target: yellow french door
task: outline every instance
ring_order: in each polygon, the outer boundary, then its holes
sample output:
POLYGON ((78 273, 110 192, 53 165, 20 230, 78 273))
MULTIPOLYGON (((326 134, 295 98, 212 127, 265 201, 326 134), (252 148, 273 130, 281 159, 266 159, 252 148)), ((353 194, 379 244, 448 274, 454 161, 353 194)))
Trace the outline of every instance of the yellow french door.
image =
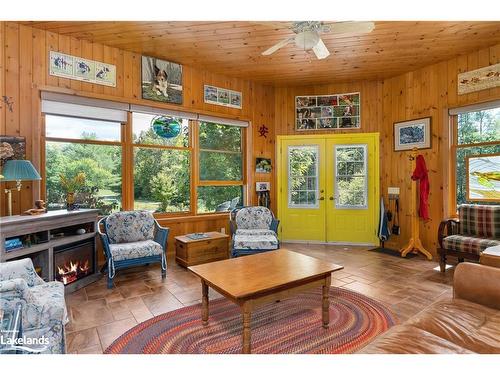
POLYGON ((326 242, 347 243, 378 244, 378 238, 377 234, 379 205, 379 177, 378 164, 379 160, 378 151, 378 134, 361 134, 352 135, 344 134, 333 137, 326 140, 326 189, 328 193, 326 208, 326 242))
POLYGON ((279 188, 278 215, 281 221, 281 239, 285 241, 302 241, 365 244, 377 244, 379 178, 378 133, 359 133, 319 136, 283 136, 278 139, 280 156, 277 167, 279 188))
POLYGON ((278 171, 280 175, 280 201, 279 205, 282 210, 280 215, 281 237, 290 240, 325 241, 325 226, 326 222, 325 215, 325 173, 322 164, 325 157, 325 143, 323 138, 309 138, 305 141, 299 139, 283 140, 281 144, 281 156, 278 171))

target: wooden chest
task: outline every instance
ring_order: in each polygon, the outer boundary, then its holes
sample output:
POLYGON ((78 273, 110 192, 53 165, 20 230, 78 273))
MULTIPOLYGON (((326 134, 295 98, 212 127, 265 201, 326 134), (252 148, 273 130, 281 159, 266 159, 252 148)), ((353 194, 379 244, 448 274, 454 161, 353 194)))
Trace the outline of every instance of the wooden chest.
POLYGON ((176 243, 176 262, 184 267, 221 260, 229 258, 229 236, 225 234, 217 232, 208 232, 204 234, 209 235, 209 238, 197 239, 192 239, 185 235, 175 237, 176 243))

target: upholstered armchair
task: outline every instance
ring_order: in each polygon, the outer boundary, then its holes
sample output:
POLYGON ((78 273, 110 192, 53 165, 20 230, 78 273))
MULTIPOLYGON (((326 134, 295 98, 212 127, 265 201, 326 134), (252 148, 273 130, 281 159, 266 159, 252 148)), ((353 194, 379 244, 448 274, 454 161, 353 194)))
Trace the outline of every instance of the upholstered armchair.
POLYGON ((230 224, 232 236, 231 255, 235 257, 279 249, 279 241, 277 235, 277 231, 279 222, 268 208, 260 206, 254 206, 252 207, 245 207, 233 210, 230 215, 230 224))
POLYGON ((30 258, 0 263, 0 307, 6 309, 15 309, 16 304, 20 302, 22 306, 22 334, 27 337, 40 339, 44 336, 48 340, 48 344, 42 352, 56 354, 65 353, 64 326, 68 321, 64 295, 64 285, 59 281, 46 282, 38 276, 30 258))
POLYGON ((440 271, 445 273, 447 256, 456 256, 461 263, 465 259, 478 261, 482 251, 489 247, 500 245, 500 205, 483 205, 463 204, 458 207, 458 218, 451 218, 442 221, 438 230, 438 253, 440 257, 440 271))
POLYGON ((157 262, 161 264, 161 272, 162 278, 166 278, 166 269, 167 265, 166 258, 167 240, 170 229, 161 227, 150 212, 146 211, 123 211, 114 213, 101 219, 98 223, 98 232, 102 241, 105 255, 107 260, 108 284, 108 288, 112 288, 115 275, 117 270, 133 266, 144 265, 157 262))

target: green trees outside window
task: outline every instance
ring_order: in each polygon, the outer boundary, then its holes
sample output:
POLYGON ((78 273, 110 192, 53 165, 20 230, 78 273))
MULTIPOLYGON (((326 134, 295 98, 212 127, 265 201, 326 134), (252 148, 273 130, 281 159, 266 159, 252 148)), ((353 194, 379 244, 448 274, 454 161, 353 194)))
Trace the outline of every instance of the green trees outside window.
POLYGON ((462 113, 457 116, 457 135, 456 158, 456 204, 468 203, 467 198, 466 184, 467 178, 466 161, 466 157, 471 155, 492 154, 500 153, 500 108, 491 109, 473 112, 462 113))
POLYGON ((238 127, 179 118, 173 118, 181 126, 178 134, 168 138, 157 135, 150 123, 157 115, 133 112, 131 124, 125 124, 60 116, 45 115, 47 141, 45 158, 46 172, 46 198, 49 209, 61 209, 65 207, 65 194, 60 183, 60 175, 72 178, 82 171, 85 175, 85 187, 75 197, 76 203, 83 208, 98 208, 101 214, 105 215, 122 208, 122 186, 123 172, 132 177, 133 199, 129 200, 128 206, 134 209, 144 209, 161 213, 205 213, 225 211, 243 203, 244 164, 243 159, 243 129, 238 127), (194 152, 198 157, 198 176, 192 176, 194 152), (121 138, 130 131, 132 137, 129 142, 121 138), (126 170, 122 171, 122 161, 125 155, 133 155, 124 160, 126 170), (193 127, 198 135, 197 139, 192 138, 193 127), (196 202, 191 200, 196 195, 196 202))

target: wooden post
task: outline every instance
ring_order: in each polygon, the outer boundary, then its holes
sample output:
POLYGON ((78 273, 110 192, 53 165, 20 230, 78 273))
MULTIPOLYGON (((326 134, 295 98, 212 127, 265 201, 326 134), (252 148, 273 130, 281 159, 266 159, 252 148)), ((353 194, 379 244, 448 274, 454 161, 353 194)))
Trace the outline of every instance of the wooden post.
POLYGON ((207 327, 208 323, 209 311, 209 307, 208 302, 209 304, 208 295, 208 286, 204 280, 201 281, 202 285, 202 324, 207 327))
POLYGON ((242 307, 243 329, 243 338, 242 342, 243 346, 243 351, 242 349, 243 354, 251 354, 251 301, 245 301, 242 307))
POLYGON ((322 316, 323 328, 327 329, 329 325, 329 295, 331 280, 331 276, 329 276, 325 279, 325 283, 322 287, 322 316))

